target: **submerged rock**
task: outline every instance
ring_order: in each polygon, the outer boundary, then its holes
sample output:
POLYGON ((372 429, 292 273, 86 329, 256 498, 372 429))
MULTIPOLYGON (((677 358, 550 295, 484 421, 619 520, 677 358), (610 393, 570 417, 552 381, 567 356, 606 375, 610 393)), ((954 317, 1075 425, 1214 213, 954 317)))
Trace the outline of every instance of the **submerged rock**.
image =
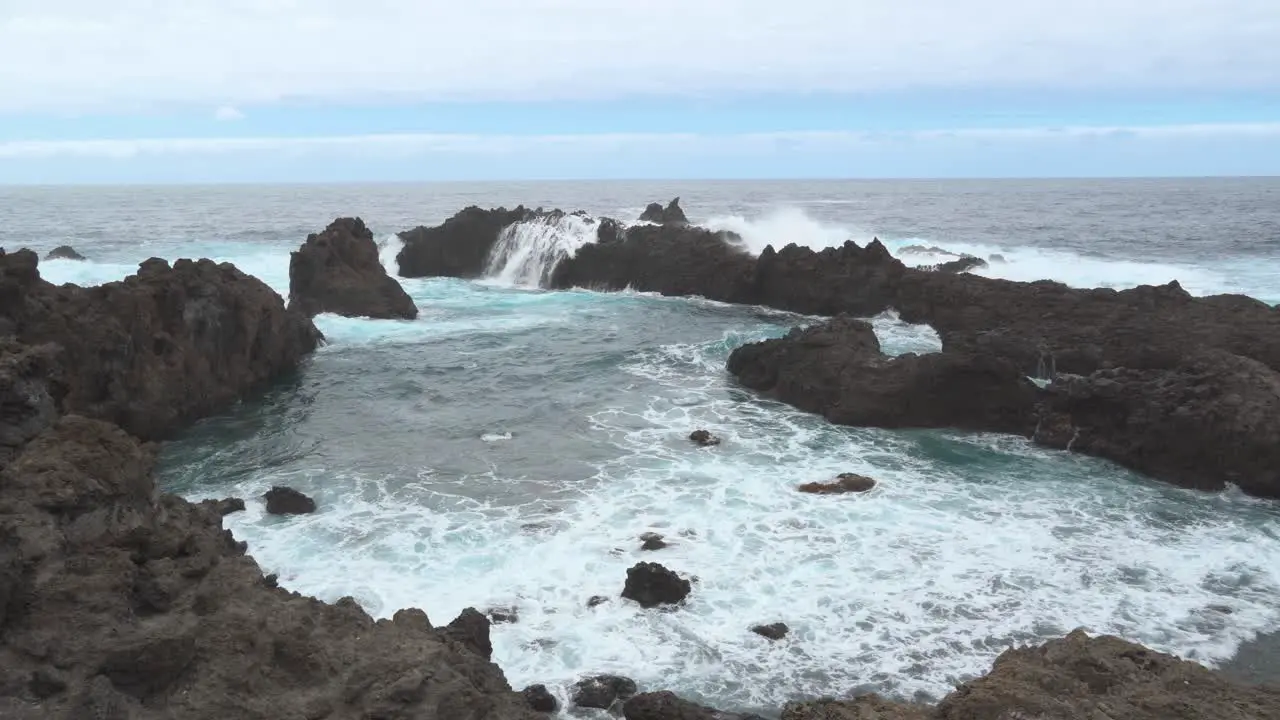
POLYGON ((785 623, 774 623, 767 625, 757 625, 752 628, 752 632, 768 639, 773 640, 778 640, 782 639, 789 633, 790 629, 785 623))
POLYGON ((650 203, 638 219, 642 222, 649 222, 667 225, 688 225, 687 217, 679 205, 679 197, 675 197, 664 209, 659 203, 650 203))
POLYGON ((315 512, 316 504, 313 499, 300 492, 288 487, 275 486, 263 495, 266 502, 268 514, 279 515, 309 514, 315 512))
POLYGON ((571 696, 575 705, 582 708, 609 710, 617 703, 623 703, 636 694, 638 689, 636 683, 629 678, 612 675, 599 675, 581 680, 573 686, 571 696))
POLYGON ((721 439, 704 429, 698 429, 690 433, 689 438, 693 443, 702 447, 707 447, 721 444, 721 439))
POLYGON ((852 473, 841 473, 833 481, 824 483, 820 482, 811 482, 800 485, 797 489, 801 492, 813 494, 835 494, 867 492, 876 486, 876 481, 871 478, 852 473))
POLYGON ((628 569, 625 585, 621 597, 635 601, 645 608, 652 608, 660 605, 681 603, 690 593, 692 589, 690 581, 681 577, 676 573, 657 563, 642 562, 628 569))
POLYGON ((593 608, 611 601, 609 597, 597 595, 591 597, 587 602, 587 608, 593 608))
POLYGON ((537 684, 525 688, 521 693, 529 707, 537 712, 546 713, 555 713, 559 708, 559 704, 555 697, 549 692, 545 685, 537 684))
POLYGON ((646 532, 639 537, 642 543, 641 550, 646 551, 654 551, 663 549, 669 546, 662 535, 652 532, 646 532))
POLYGON ((82 261, 87 259, 72 247, 67 245, 63 245, 55 248, 48 253, 45 258, 46 260, 65 259, 82 261))
POLYGON ((519 621, 519 614, 517 608, 513 607, 498 607, 488 609, 484 614, 489 619, 492 624, 513 624, 519 621))
POLYGON ((378 319, 415 319, 419 313, 413 301, 396 280, 388 275, 379 258, 379 252, 372 233, 360 218, 340 218, 333 221, 323 232, 311 234, 297 251, 291 253, 289 272, 290 282, 289 307, 310 316, 328 312, 350 317, 368 317, 378 319))

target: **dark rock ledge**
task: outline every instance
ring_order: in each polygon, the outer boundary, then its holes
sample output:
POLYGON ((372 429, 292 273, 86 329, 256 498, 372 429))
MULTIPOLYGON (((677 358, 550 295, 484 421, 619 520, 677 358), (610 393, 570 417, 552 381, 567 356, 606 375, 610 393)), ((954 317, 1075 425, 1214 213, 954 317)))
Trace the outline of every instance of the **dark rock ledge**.
POLYGON ((321 338, 305 314, 289 310, 269 287, 231 267, 206 261, 147 261, 132 278, 94 288, 56 287, 40 279, 34 252, 0 253, 0 593, 0 717, 13 720, 107 718, 111 720, 388 718, 521 720, 545 717, 532 710, 487 656, 488 621, 468 615, 438 631, 421 610, 402 610, 391 620, 374 621, 349 598, 332 605, 277 588, 221 523, 235 502, 195 503, 158 491, 152 475, 155 441, 201 417, 223 410, 250 390, 292 371, 321 338))

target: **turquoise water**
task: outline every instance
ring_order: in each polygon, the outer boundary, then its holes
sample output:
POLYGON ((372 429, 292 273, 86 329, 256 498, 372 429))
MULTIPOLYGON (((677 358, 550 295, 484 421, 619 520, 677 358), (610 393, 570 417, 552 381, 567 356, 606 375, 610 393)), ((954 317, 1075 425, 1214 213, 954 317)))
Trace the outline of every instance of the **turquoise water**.
MULTIPOLYGON (((520 622, 494 627, 495 656, 515 686, 542 681, 558 692, 582 673, 616 672, 726 708, 771 707, 787 699, 870 687, 899 695, 942 695, 959 679, 983 671, 1007 644, 1060 634, 1077 626, 1114 633, 1212 664, 1258 632, 1280 629, 1280 511, 1234 492, 1206 496, 1150 482, 1102 461, 1040 450, 1019 438, 946 432, 894 432, 836 427, 735 387, 723 366, 733 347, 815 320, 762 309, 630 293, 546 292, 520 283, 533 275, 497 266, 486 280, 401 280, 422 311, 414 322, 317 317, 329 340, 294 380, 201 425, 163 450, 162 476, 169 489, 199 498, 238 495, 252 501, 227 523, 284 586, 330 600, 351 594, 376 617, 417 605, 441 623, 465 607, 518 606, 520 622), (689 606, 675 613, 644 612, 618 601, 588 610, 589 596, 618 594, 628 566, 647 558, 698 578, 689 606), (289 519, 267 517, 254 498, 274 484, 288 484, 316 497, 320 513, 289 519), (878 489, 860 497, 812 497, 794 492, 794 485, 850 471, 876 477, 878 489), (747 628, 776 620, 792 626, 789 640, 772 645, 747 628), (656 554, 640 552, 637 536, 650 529, 666 534, 674 545, 656 554), (726 440, 719 448, 694 448, 684 437, 694 428, 709 428, 726 440)), ((95 261, 41 265, 49 280, 94 283, 123 277, 145 256, 211 256, 232 261, 285 294, 289 250, 338 213, 365 213, 383 238, 386 261, 397 251, 390 233, 471 203, 505 204, 520 188, 491 188, 492 202, 457 191, 362 188, 178 195, 163 203, 148 191, 81 208, 35 246, 71 243, 95 261)), ((1161 257, 1116 239, 1086 251, 1070 242, 1109 222, 1133 238, 1140 204, 1154 202, 1139 189, 1129 206, 1102 192, 1094 216, 1046 213, 1038 243, 976 232, 972 217, 923 235, 946 220, 933 210, 913 233, 884 234, 895 249, 916 242, 1006 254, 989 273, 1121 285, 1179 277, 1193 291, 1237 289, 1263 296, 1277 288, 1265 246, 1190 250, 1187 236, 1161 257)), ((679 189, 697 220, 741 230, 750 242, 798 240, 817 246, 842 241, 856 224, 844 186, 829 192, 781 184, 748 188, 715 206, 721 187, 679 189)), ((936 335, 885 315, 873 321, 889 352, 935 350, 936 335)), ((661 194, 584 187, 582 202, 544 202, 622 214, 661 194)), ((905 197, 895 213, 945 202, 980 207, 984 197, 963 189, 905 197)), ((1199 222, 1209 235, 1225 201, 1206 197, 1199 222)), ((1021 227, 1031 221, 1009 210, 1003 226, 1021 227)), ((539 185, 525 202, 565 191, 539 185)), ((570 234, 550 240, 567 250, 583 239, 570 234)), ((24 226, 8 223, 9 244, 24 226)))

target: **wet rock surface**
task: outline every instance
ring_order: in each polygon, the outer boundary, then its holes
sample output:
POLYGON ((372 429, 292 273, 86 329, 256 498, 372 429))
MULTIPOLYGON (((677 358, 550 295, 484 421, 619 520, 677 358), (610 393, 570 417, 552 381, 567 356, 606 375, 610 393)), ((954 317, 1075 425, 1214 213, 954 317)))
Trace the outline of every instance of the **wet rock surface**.
POLYGON ((349 600, 330 605, 276 588, 221 523, 230 504, 212 501, 195 504, 157 490, 152 474, 156 446, 138 440, 160 437, 290 371, 320 337, 305 315, 288 312, 277 294, 231 267, 202 262, 147 262, 137 276, 99 288, 53 287, 39 279, 34 254, 18 252, 0 257, 0 394, 25 400, 0 415, 0 436, 7 444, 0 461, 0 713, 15 718, 207 719, 355 718, 475 718, 520 720, 539 717, 507 683, 500 669, 473 648, 488 636, 472 623, 465 643, 432 629, 421 612, 399 612, 394 620, 375 621, 349 600))
POLYGON ((876 481, 868 477, 852 473, 842 473, 830 482, 811 482, 800 485, 797 489, 801 492, 812 494, 832 494, 861 493, 869 491, 876 486, 876 481))
POLYGON ((45 260, 65 259, 82 261, 87 258, 70 246, 64 245, 55 248, 46 254, 45 260))
POLYGON ((381 264, 373 234, 360 218, 340 218, 335 220, 322 232, 310 234, 300 248, 291 254, 289 270, 290 284, 289 307, 309 316, 327 312, 350 317, 368 317, 378 319, 415 319, 419 312, 409 295, 381 264))
POLYGON ((689 440, 700 447, 709 447, 721 444, 721 439, 705 429, 698 429, 690 433, 689 440))
POLYGON ((1012 363, 993 356, 963 353, 908 354, 896 357, 884 356, 870 323, 842 315, 831 321, 803 329, 794 329, 786 337, 737 347, 729 357, 728 369, 742 384, 807 411, 818 413, 838 424, 892 428, 951 428, 1026 433, 1032 428, 1037 389, 1012 363))
POLYGON ((774 623, 766 625, 758 625, 753 627, 751 632, 771 640, 781 640, 789 634, 790 629, 785 623, 774 623))
POLYGON ((670 201, 665 208, 660 203, 650 203, 638 219, 642 222, 677 225, 688 225, 688 219, 680 205, 678 197, 670 201))
POLYGON ((763 720, 757 716, 723 712, 683 699, 672 693, 663 691, 636 695, 626 702, 623 708, 624 720, 763 720))
POLYGON ((468 278, 479 277, 484 271, 491 253, 503 229, 512 224, 536 217, 536 213, 521 206, 511 210, 503 208, 488 210, 473 206, 462 210, 438 226, 421 226, 398 234, 404 245, 396 257, 400 277, 453 277, 468 278))
POLYGON ((571 694, 574 705, 581 708, 587 708, 608 710, 619 704, 624 703, 638 692, 637 684, 629 678, 613 675, 598 675, 581 680, 573 686, 571 694))
POLYGON ((125 280, 88 288, 52 285, 39 277, 36 253, 23 250, 6 255, 0 250, 0 336, 27 347, 26 353, 39 353, 38 346, 49 345, 47 392, 60 412, 72 412, 112 422, 143 440, 165 439, 196 419, 227 409, 241 396, 291 371, 323 338, 306 316, 286 309, 280 297, 262 282, 223 262, 179 260, 171 266, 164 260, 150 259, 125 280))
POLYGON ((1189 358, 1175 369, 1138 370, 1122 368, 1098 371, 1086 377, 1060 377, 1046 389, 1034 440, 1043 445, 1107 458, 1160 479, 1190 488, 1221 491, 1230 482, 1251 495, 1280 498, 1280 375, 1260 362, 1222 351, 1207 351, 1189 358))
POLYGON ((629 569, 621 596, 639 603, 644 608, 651 608, 663 605, 673 605, 682 602, 690 593, 692 589, 691 582, 658 563, 642 562, 629 569))
POLYGON ((534 711, 548 714, 556 712, 559 708, 559 704, 555 697, 548 690, 545 685, 538 684, 527 687, 521 693, 529 707, 534 711))
POLYGON ((317 505, 313 499, 298 491, 288 487, 277 486, 270 489, 264 496, 267 513, 275 515, 293 515, 314 513, 317 505))

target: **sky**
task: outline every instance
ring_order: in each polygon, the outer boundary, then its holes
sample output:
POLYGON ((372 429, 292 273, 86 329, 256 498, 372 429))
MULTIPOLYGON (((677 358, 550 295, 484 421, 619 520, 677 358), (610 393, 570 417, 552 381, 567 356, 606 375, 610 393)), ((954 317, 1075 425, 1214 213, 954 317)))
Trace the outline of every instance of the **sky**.
POLYGON ((1280 175, 1280 0, 1259 0, 402 0, 0 0, 0 183, 293 182, 628 178, 1002 177, 1280 175))

